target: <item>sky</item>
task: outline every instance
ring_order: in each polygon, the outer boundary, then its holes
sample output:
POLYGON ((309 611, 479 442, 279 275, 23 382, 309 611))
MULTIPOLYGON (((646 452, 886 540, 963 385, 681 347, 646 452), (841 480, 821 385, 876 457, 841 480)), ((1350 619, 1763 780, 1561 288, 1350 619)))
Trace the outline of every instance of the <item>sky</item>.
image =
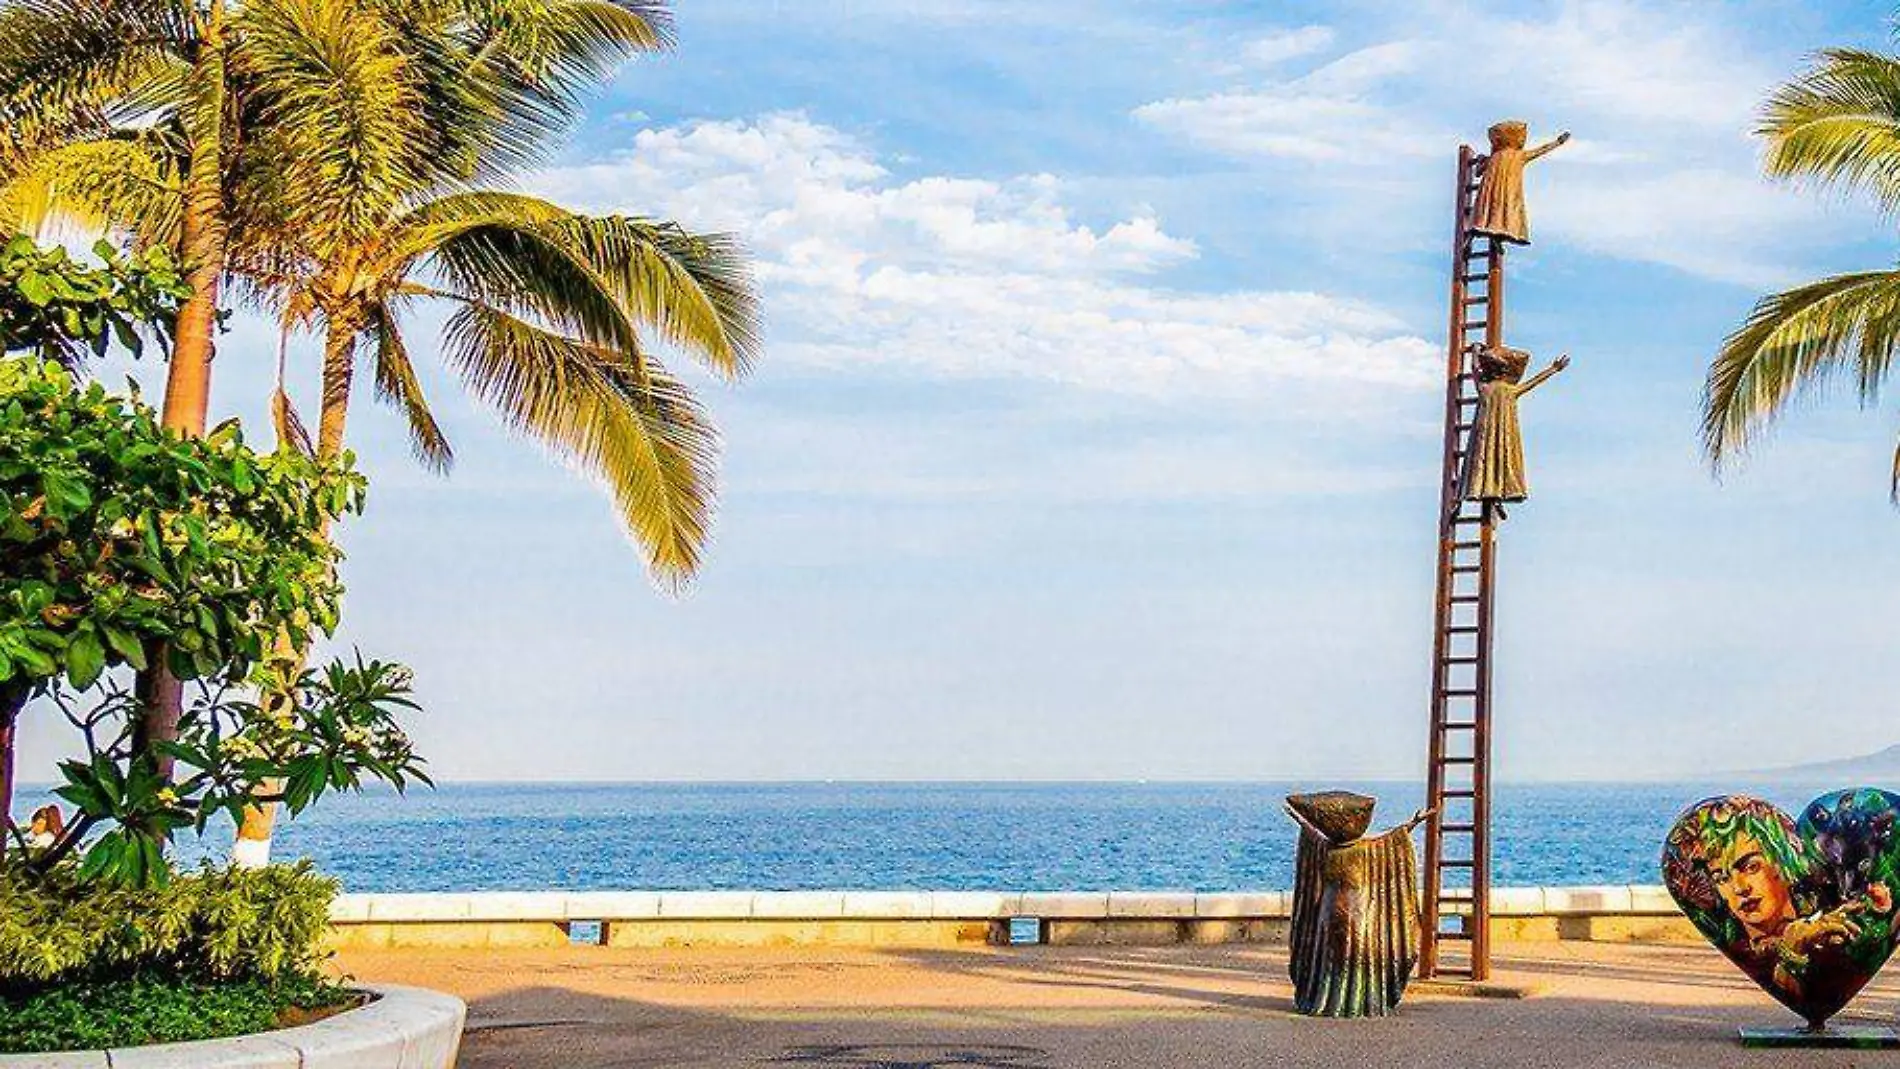
MULTIPOLYGON (((1507 116, 1575 139, 1529 173, 1533 245, 1511 259, 1509 342, 1574 365, 1524 404, 1533 497, 1502 530, 1494 775, 1519 780, 1698 776, 1843 756, 1900 742, 1900 660, 1891 656, 1900 520, 1886 496, 1896 419, 1837 390, 1794 412, 1745 462, 1714 477, 1697 444, 1699 392, 1710 356, 1763 292, 1824 274, 1893 262, 1893 224, 1865 204, 1763 181, 1750 131, 1763 97, 1823 46, 1894 47, 1890 6, 1863 2, 1250 3, 1226 0, 680 0, 678 51, 631 64, 596 101, 563 153, 519 184, 579 209, 656 216, 742 236, 756 256, 766 315, 765 357, 747 381, 727 386, 670 357, 702 393, 725 437, 718 527, 702 575, 678 598, 654 586, 597 488, 498 426, 437 364, 423 381, 459 455, 447 479, 412 463, 395 413, 360 405, 351 431, 372 485, 369 513, 344 530, 350 597, 337 647, 411 663, 425 710, 412 727, 439 777, 468 780, 1413 779, 1424 774, 1451 195, 1457 146, 1507 116)), ((241 316, 221 346, 213 406, 220 413, 260 417, 273 359, 269 331, 241 316)), ((26 776, 45 778, 58 738, 26 722, 26 776)), ((440 321, 422 313, 410 324, 410 350, 427 361, 440 321)), ((313 347, 299 342, 300 396, 315 410, 313 347)))

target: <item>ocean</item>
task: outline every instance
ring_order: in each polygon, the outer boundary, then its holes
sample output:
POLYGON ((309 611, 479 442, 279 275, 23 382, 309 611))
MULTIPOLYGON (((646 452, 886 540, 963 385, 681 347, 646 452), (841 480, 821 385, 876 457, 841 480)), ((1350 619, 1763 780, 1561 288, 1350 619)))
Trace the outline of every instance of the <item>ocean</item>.
MULTIPOLYGON (((1224 890, 1289 888, 1295 833, 1279 802, 1289 791, 1344 787, 1380 798, 1375 828, 1405 820, 1421 802, 1422 784, 1394 783, 912 784, 870 783, 710 784, 448 784, 399 796, 385 790, 329 798, 304 816, 280 825, 276 858, 309 857, 355 892, 586 889, 796 889, 1224 890)), ((1679 812, 1703 797, 1736 789, 1734 784, 1501 784, 1494 799, 1494 883, 1499 886, 1660 883, 1657 862, 1663 834, 1679 812)), ((1748 790, 1796 814, 1807 800, 1834 785, 1774 784, 1748 790)), ((224 856, 229 828, 180 847, 180 860, 224 856)), ((47 800, 43 790, 26 790, 16 802, 18 814, 47 800)))

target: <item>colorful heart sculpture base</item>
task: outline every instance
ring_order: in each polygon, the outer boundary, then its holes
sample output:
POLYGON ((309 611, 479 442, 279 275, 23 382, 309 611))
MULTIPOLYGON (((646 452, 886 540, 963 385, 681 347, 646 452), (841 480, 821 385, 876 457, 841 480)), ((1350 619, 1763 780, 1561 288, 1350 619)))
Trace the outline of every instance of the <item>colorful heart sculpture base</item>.
POLYGON ((1900 795, 1870 787, 1824 794, 1805 807, 1798 823, 1771 804, 1743 795, 1709 798, 1684 811, 1669 832, 1661 862, 1669 891, 1698 930, 1763 989, 1817 1028, 1844 1007, 1880 970, 1894 950, 1896 893, 1900 892, 1900 795))

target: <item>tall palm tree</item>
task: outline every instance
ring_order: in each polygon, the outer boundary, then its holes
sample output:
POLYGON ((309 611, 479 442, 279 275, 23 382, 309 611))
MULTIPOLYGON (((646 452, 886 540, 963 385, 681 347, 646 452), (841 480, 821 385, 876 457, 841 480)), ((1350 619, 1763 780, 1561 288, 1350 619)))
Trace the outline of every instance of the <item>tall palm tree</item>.
MULTIPOLYGON (((713 498, 718 436, 690 390, 659 363, 645 342, 647 334, 688 354, 725 379, 741 377, 757 355, 756 301, 745 257, 735 241, 724 235, 697 236, 673 225, 628 218, 583 216, 519 193, 452 193, 396 212, 352 246, 335 248, 304 275, 284 276, 282 261, 265 250, 254 272, 243 248, 235 251, 234 265, 248 284, 275 296, 285 328, 308 323, 323 335, 321 406, 313 448, 319 458, 334 459, 344 451, 354 381, 360 361, 373 377, 377 397, 403 412, 418 459, 442 472, 452 463, 452 450, 422 391, 403 326, 410 308, 430 302, 450 306, 441 352, 452 372, 511 428, 523 432, 604 484, 657 579, 674 586, 690 578, 702 559, 713 498)), ((235 855, 245 864, 268 860, 275 807, 263 804, 246 810, 235 855)), ((288 650, 285 656, 293 673, 306 651, 288 650)), ((289 415, 281 384, 273 407, 289 415)))
POLYGON ((323 334, 322 401, 314 447, 320 456, 337 456, 344 445, 353 382, 359 359, 372 371, 378 396, 404 412, 416 456, 438 471, 448 468, 453 454, 421 391, 402 327, 407 309, 436 301, 453 308, 444 333, 444 356, 451 369, 512 428, 525 432, 603 482, 658 579, 672 585, 688 579, 700 563, 710 509, 716 437, 691 393, 656 360, 647 337, 683 351, 728 380, 742 376, 757 355, 756 301, 745 256, 731 236, 690 234, 676 225, 623 217, 585 217, 533 196, 471 191, 447 195, 396 211, 356 244, 335 250, 306 276, 280 282, 286 318, 318 327, 323 334))
MULTIPOLYGON (((1798 396, 1842 375, 1850 377, 1864 407, 1875 404, 1900 349, 1900 269, 1856 272, 1824 278, 1759 300, 1746 322, 1728 338, 1709 369, 1705 391, 1702 436, 1711 461, 1719 465, 1744 450, 1798 396)), ((1809 70, 1776 92, 1767 103, 1757 132, 1766 142, 1765 171, 1773 177, 1869 195, 1886 211, 1900 210, 1900 58, 1863 50, 1837 49, 1823 52, 1809 70)), ((1900 503, 1900 452, 1895 452, 1889 493, 1900 503)))
MULTIPOLYGON (((220 280, 234 280, 248 295, 277 306, 286 326, 315 325, 325 332, 324 393, 317 448, 331 456, 341 450, 356 359, 371 355, 379 394, 403 407, 423 458, 446 467, 448 447, 424 400, 400 328, 405 305, 428 299, 454 303, 447 349, 451 364, 509 423, 540 438, 605 481, 660 579, 679 583, 698 565, 710 505, 714 434, 688 391, 652 359, 641 332, 685 350, 725 376, 741 374, 756 350, 755 303, 743 258, 732 241, 638 219, 585 219, 533 198, 468 192, 468 184, 503 174, 531 159, 578 113, 578 89, 628 54, 669 46, 670 28, 660 0, 249 0, 233 12, 209 0, 223 21, 223 109, 237 133, 218 167, 220 280)), ((79 96, 83 105, 16 128, 0 152, 7 182, 0 203, 23 220, 63 213, 178 248, 186 236, 195 160, 175 85, 127 60, 79 96)), ((7 96, 8 87, 57 84, 54 75, 9 79, 9 66, 38 71, 26 60, 61 52, 55 29, 76 12, 96 31, 95 4, 147 7, 129 0, 18 0, 0 11, 0 35, 40 41, 15 59, 0 42, 0 113, 40 118, 30 93, 7 96)))
MULTIPOLYGON (((4 159, 10 170, 53 166, 60 149, 72 144, 166 142, 177 209, 169 214, 171 244, 184 267, 191 292, 178 313, 162 411, 163 425, 187 435, 204 434, 214 336, 227 233, 221 179, 230 145, 232 104, 227 79, 231 16, 225 0, 15 0, 0 11, 0 123, 10 131, 4 159)), ((147 713, 139 737, 149 743, 173 737, 182 706, 182 687, 166 668, 163 651, 153 650, 138 685, 147 713)), ((156 756, 161 772, 169 774, 170 758, 156 756)))
MULTIPOLYGON (((444 354, 463 382, 504 418, 604 482, 659 579, 677 585, 698 568, 710 513, 716 436, 690 392, 658 364, 643 340, 648 332, 728 378, 741 376, 757 352, 756 304, 745 259, 733 240, 643 220, 585 218, 533 197, 462 189, 464 177, 480 177, 481 155, 451 181, 407 161, 501 139, 529 145, 559 120, 566 101, 507 91, 513 84, 543 85, 540 66, 593 64, 586 29, 605 15, 624 18, 631 7, 571 1, 542 33, 509 26, 528 53, 557 44, 541 61, 516 64, 536 76, 503 79, 507 108, 481 107, 418 125, 414 99, 492 78, 504 48, 450 43, 417 60, 413 50, 392 64, 392 49, 364 43, 355 19, 336 24, 348 48, 252 50, 257 80, 268 85, 303 79, 325 88, 299 102, 311 125, 311 143, 281 129, 263 135, 247 157, 260 178, 247 186, 254 219, 232 248, 232 273, 251 297, 276 311, 285 329, 311 327, 323 335, 321 407, 313 449, 323 458, 341 455, 359 360, 373 373, 377 395, 405 413, 418 457, 445 471, 453 454, 424 397, 403 331, 406 309, 420 302, 452 305, 444 354), (337 87, 330 74, 340 67, 361 70, 360 86, 337 87), (338 64, 343 51, 366 56, 361 64, 338 64)), ((248 864, 267 860, 275 807, 249 809, 239 833, 239 857, 248 864)), ((400 6, 388 23, 406 40, 439 40, 428 6, 400 6)), ((272 407, 292 422, 281 383, 272 407)), ((631 47, 643 40, 629 31, 615 39, 631 47)), ((305 651, 286 651, 293 672, 305 651)), ((272 40, 298 41, 304 35, 279 32, 272 40)))

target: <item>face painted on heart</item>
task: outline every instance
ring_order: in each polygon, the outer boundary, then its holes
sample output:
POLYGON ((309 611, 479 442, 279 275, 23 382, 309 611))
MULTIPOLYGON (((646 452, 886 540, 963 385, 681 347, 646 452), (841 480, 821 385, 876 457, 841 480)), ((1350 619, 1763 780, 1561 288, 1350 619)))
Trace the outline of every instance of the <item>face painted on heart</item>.
POLYGON ((1714 945, 1774 997, 1816 1025, 1836 1013, 1874 976, 1893 951, 1896 933, 1894 889, 1900 889, 1900 835, 1894 834, 1900 796, 1870 788, 1828 793, 1805 808, 1799 825, 1770 804, 1740 794, 1708 799, 1685 811, 1671 830, 1662 856, 1665 882, 1687 916, 1714 945))
POLYGON ((1764 846, 1752 835, 1742 832, 1726 845, 1710 865, 1710 873, 1723 900, 1731 912, 1755 935, 1778 935, 1795 915, 1791 888, 1782 874, 1768 859, 1764 846))

